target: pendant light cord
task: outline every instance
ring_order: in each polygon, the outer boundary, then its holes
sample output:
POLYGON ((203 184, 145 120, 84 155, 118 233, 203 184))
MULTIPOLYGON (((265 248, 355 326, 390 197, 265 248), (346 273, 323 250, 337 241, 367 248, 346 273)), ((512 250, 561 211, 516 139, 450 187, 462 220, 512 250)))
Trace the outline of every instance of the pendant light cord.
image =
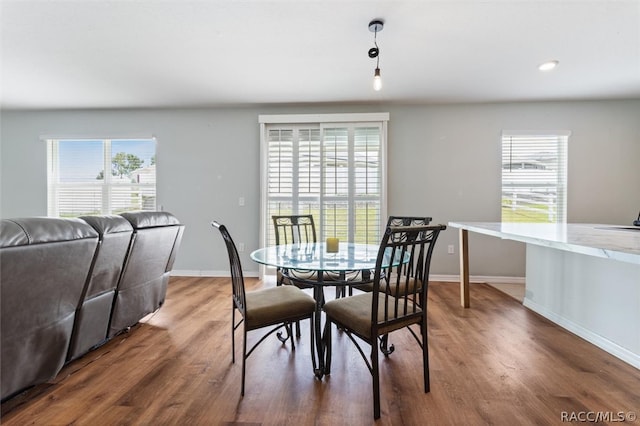
POLYGON ((377 31, 378 30, 374 31, 374 44, 378 52, 378 53, 376 56, 376 68, 379 68, 379 61, 380 53, 379 48, 377 44, 377 31))

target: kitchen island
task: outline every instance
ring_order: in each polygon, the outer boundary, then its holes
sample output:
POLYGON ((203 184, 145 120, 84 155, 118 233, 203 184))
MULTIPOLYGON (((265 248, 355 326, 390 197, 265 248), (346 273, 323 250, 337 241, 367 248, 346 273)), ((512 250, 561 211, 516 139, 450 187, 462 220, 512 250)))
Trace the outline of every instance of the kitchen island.
POLYGON ((634 366, 640 369, 640 227, 597 224, 548 224, 481 222, 450 222, 449 227, 460 228, 460 266, 461 303, 463 307, 470 307, 469 286, 469 260, 468 233, 473 232, 526 243, 525 306, 634 366))

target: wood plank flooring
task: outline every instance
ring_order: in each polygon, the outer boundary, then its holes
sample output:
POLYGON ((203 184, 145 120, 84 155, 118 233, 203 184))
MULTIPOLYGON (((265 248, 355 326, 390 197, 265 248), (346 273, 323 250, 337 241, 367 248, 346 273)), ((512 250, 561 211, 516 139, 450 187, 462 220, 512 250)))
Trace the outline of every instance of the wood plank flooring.
MULTIPOLYGON (((390 336, 397 350, 381 363, 382 418, 377 422, 373 421, 370 373, 347 336, 334 331, 332 374, 321 381, 315 379, 311 369, 308 323, 303 323, 303 334, 294 351, 271 336, 248 359, 245 397, 240 396, 241 363, 231 364, 229 278, 174 278, 170 281, 166 305, 131 330, 69 365, 52 382, 34 388, 2 404, 2 425, 366 425, 370 424, 391 425, 533 425, 562 424, 562 413, 595 412, 640 414, 640 371, 573 335, 527 309, 512 298, 485 284, 471 285, 471 309, 460 308, 458 283, 431 283, 429 291, 429 337, 431 377, 431 393, 422 392, 420 348, 405 329, 390 336)), ((256 279, 246 279, 249 289, 263 285, 256 279)), ((241 332, 237 332, 237 359, 240 355, 241 332)), ((259 332, 251 332, 248 340, 256 341, 259 332)))

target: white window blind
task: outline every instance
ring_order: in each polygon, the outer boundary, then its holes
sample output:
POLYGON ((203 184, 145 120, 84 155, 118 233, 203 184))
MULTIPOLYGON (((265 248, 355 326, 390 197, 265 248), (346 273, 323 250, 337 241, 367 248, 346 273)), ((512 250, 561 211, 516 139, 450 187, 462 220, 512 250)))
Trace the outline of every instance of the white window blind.
POLYGON ((502 132, 502 222, 566 223, 567 177, 567 148, 570 132, 529 133, 531 132, 502 132))
POLYGON ((155 139, 47 139, 48 215, 54 217, 71 217, 94 214, 110 214, 136 210, 156 210, 156 180, 155 159, 156 143, 155 139))
POLYGON ((322 241, 329 236, 335 236, 344 241, 375 244, 379 243, 386 210, 384 192, 386 180, 384 174, 386 169, 384 161, 386 130, 386 121, 380 121, 378 116, 376 121, 351 122, 347 121, 304 123, 264 123, 263 134, 263 167, 266 190, 263 194, 263 216, 264 243, 269 246, 275 243, 271 215, 314 214, 318 239, 322 241))

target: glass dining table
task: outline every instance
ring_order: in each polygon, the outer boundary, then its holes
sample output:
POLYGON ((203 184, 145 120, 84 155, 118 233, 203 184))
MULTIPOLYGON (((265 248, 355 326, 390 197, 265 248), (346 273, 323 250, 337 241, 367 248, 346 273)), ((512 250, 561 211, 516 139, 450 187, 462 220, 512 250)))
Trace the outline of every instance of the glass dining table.
MULTIPOLYGON (((325 343, 322 338, 322 327, 321 314, 325 299, 324 288, 331 286, 338 288, 337 295, 344 294, 345 287, 367 284, 372 282, 379 249, 378 245, 340 242, 337 253, 328 253, 324 242, 311 243, 289 244, 266 247, 256 250, 250 254, 251 259, 260 264, 279 268, 284 275, 313 289, 313 296, 316 302, 316 312, 314 318, 316 349, 320 366, 315 372, 317 378, 321 379, 325 372, 325 343)), ((392 263, 390 253, 386 253, 381 265, 382 269, 400 263, 399 252, 392 263)), ((408 262, 408 255, 402 260, 402 264, 408 262)))

